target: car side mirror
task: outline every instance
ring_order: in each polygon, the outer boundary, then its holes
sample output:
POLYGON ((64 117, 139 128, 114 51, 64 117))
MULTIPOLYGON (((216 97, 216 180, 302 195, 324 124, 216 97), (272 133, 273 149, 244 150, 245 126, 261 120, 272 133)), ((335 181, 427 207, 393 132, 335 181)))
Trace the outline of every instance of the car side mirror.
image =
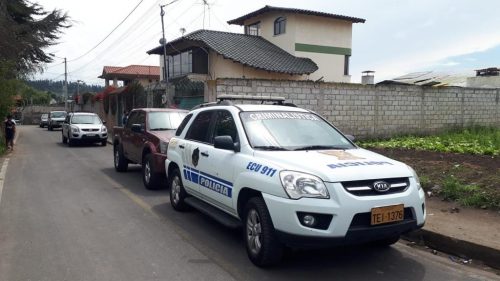
POLYGON ((131 129, 133 132, 140 133, 143 131, 143 128, 141 124, 132 124, 131 129))
POLYGON ((102 120, 102 123, 104 124, 108 123, 104 120, 102 120))
POLYGON ((351 142, 355 142, 356 138, 352 135, 345 135, 351 142))
POLYGON ((236 152, 239 152, 240 150, 240 146, 238 142, 235 143, 232 138, 232 137, 228 135, 223 135, 225 136, 218 136, 214 138, 214 147, 218 149, 229 150, 236 152))

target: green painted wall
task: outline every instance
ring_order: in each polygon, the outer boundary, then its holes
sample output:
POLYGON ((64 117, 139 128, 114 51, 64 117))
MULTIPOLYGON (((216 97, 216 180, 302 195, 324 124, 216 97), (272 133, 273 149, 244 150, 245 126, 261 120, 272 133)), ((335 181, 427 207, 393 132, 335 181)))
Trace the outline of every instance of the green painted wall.
POLYGON ((295 51, 307 52, 320 53, 326 54, 347 55, 351 55, 351 49, 349 48, 345 48, 329 46, 315 45, 299 43, 295 43, 295 51))

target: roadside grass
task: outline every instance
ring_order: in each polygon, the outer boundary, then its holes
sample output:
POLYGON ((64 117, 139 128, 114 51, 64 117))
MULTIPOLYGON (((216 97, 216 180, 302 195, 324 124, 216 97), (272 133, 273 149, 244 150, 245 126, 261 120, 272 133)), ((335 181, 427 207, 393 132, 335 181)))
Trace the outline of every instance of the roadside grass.
POLYGON ((500 167, 491 167, 486 169, 482 166, 478 166, 477 162, 449 162, 447 153, 454 153, 458 155, 469 155, 465 158, 453 156, 449 154, 451 158, 456 159, 475 157, 481 158, 487 156, 492 164, 498 163, 494 159, 500 157, 500 128, 474 126, 463 129, 451 129, 443 133, 431 136, 401 136, 384 140, 368 140, 357 142, 361 147, 397 152, 400 157, 400 161, 410 161, 418 173, 423 189, 446 200, 458 202, 462 206, 493 209, 500 210, 500 195, 499 176, 500 167), (405 155, 405 150, 424 151, 430 151, 442 154, 440 159, 413 158, 405 155))
POLYGON ((496 194, 490 190, 484 189, 480 186, 476 184, 465 184, 463 183, 452 175, 449 175, 443 180, 441 189, 437 192, 446 200, 456 201, 462 205, 468 207, 491 208, 496 209, 500 208, 500 195, 496 194))
POLYGON ((496 156, 500 156, 500 128, 476 126, 463 129, 452 129, 440 134, 432 136, 403 136, 385 140, 368 140, 359 142, 359 145, 366 148, 395 148, 414 149, 444 152, 475 154, 496 156))

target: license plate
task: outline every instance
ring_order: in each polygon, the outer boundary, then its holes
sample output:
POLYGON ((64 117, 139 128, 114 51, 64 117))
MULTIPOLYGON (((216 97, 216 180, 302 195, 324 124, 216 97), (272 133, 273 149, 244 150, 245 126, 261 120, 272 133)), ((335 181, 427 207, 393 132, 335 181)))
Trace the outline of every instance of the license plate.
POLYGON ((371 213, 371 225, 375 225, 393 222, 400 221, 404 220, 404 205, 402 204, 398 204, 400 205, 395 205, 382 207, 372 208, 371 213))
POLYGON ((97 135, 93 134, 88 134, 86 136, 90 137, 94 137, 97 135))

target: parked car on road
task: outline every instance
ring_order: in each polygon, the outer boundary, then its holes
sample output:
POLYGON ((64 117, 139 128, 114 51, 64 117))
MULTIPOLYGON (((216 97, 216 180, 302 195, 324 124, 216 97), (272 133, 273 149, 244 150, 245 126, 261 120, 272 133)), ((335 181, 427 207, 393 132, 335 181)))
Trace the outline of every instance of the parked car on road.
POLYGON ((39 126, 41 128, 43 128, 48 125, 48 116, 49 114, 47 113, 45 113, 41 115, 39 126))
POLYGON ((142 174, 144 186, 148 189, 155 189, 160 187, 161 180, 165 178, 165 162, 168 143, 183 119, 187 114, 187 110, 173 109, 148 108, 144 109, 136 109, 130 112, 126 123, 124 127, 113 127, 114 165, 117 172, 126 172, 129 163, 134 163, 142 166, 142 174))
POLYGON ((77 113, 69 113, 66 117, 62 125, 62 142, 67 143, 70 147, 77 142, 81 142, 92 143, 98 142, 105 146, 107 145, 107 140, 108 134, 107 129, 103 122, 97 114, 93 113, 75 112, 77 113))
POLYGON ((192 111, 185 119, 168 145, 165 167, 169 181, 171 206, 178 211, 194 208, 229 227, 243 227, 247 253, 251 261, 258 266, 266 266, 277 262, 281 259, 284 247, 325 247, 333 245, 370 242, 380 245, 390 245, 397 242, 401 234, 423 227, 426 218, 424 193, 414 169, 405 164, 358 147, 345 135, 316 113, 295 107, 280 105, 256 105, 226 103, 208 104, 192 111))
POLYGON ((49 131, 51 131, 55 128, 63 127, 62 126, 62 125, 66 117, 67 113, 66 111, 50 111, 48 117, 48 122, 47 126, 49 131))

